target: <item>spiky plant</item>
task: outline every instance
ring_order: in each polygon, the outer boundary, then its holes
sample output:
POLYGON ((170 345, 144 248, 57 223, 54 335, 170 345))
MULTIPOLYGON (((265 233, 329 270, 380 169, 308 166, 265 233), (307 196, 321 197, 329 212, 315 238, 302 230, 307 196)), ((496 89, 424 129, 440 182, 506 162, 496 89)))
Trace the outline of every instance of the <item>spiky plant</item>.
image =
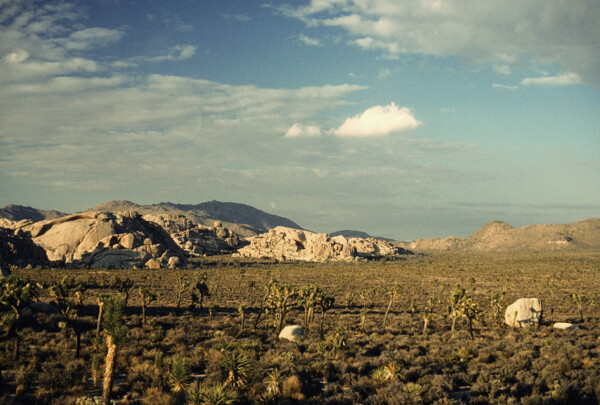
POLYGON ((233 404, 236 400, 235 393, 229 390, 225 384, 221 384, 207 385, 203 383, 194 382, 194 383, 190 385, 186 391, 186 399, 185 403, 188 405, 226 405, 233 404))
POLYGON ((180 275, 177 278, 174 288, 176 295, 176 314, 180 313, 181 304, 183 297, 184 294, 188 287, 189 283, 184 277, 180 275))
POLYGON ((283 378, 283 373, 278 369, 276 368, 267 373, 265 384, 267 389, 267 395, 271 398, 275 398, 281 395, 283 378))
POLYGON ((227 374, 225 385, 242 386, 247 383, 247 376, 250 370, 251 364, 250 358, 246 355, 235 351, 233 352, 225 352, 221 362, 221 364, 227 374))
POLYGON ((191 371, 190 362, 189 358, 180 356, 175 356, 170 359, 169 366, 168 379, 171 391, 177 394, 183 393, 189 385, 191 380, 191 371))
POLYGON ((108 296, 105 300, 105 311, 103 319, 103 328, 106 340, 107 352, 105 360, 105 369, 103 385, 103 405, 110 405, 110 400, 113 382, 113 378, 119 346, 124 340, 127 334, 127 327, 123 321, 124 298, 117 296, 108 296))

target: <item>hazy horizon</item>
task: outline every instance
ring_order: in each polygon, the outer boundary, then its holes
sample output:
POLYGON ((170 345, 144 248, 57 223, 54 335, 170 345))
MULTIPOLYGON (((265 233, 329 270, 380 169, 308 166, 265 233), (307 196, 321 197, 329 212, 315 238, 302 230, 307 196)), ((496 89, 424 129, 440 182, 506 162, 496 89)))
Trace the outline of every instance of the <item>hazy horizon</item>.
POLYGON ((291 220, 318 233, 350 229, 399 240, 468 235, 494 219, 516 226, 575 222, 600 215, 600 55, 596 49, 600 34, 600 2, 593 0, 548 2, 541 0, 506 5, 500 2, 421 0, 204 1, 200 2, 118 1, 0 1, 0 206, 15 204, 67 212, 81 211, 111 200, 129 200, 141 205, 165 201, 194 204, 214 200, 241 203, 291 220))

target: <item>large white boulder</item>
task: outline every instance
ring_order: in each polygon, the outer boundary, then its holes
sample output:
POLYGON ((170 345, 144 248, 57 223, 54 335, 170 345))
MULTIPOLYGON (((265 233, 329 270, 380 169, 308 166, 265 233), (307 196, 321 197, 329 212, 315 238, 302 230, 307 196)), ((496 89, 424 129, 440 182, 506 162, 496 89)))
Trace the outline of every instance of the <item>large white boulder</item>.
POLYGON ((303 327, 298 325, 288 325, 282 329, 279 335, 279 340, 286 340, 294 342, 297 342, 303 339, 305 335, 303 327))
POLYGON ((519 328, 528 327, 539 324, 542 320, 543 313, 543 309, 541 300, 536 298, 521 298, 516 301, 507 307, 505 313, 505 323, 510 326, 519 328))
POLYGON ((579 328, 575 325, 571 323, 565 322, 558 322, 553 324, 553 328, 557 329, 568 330, 574 329, 578 329, 579 328))

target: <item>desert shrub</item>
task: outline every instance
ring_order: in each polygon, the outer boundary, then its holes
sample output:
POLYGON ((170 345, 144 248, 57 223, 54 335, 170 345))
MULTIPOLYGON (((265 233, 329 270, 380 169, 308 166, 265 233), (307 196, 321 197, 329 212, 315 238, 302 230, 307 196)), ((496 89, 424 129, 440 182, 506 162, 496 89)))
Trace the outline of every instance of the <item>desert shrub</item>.
POLYGON ((298 375, 292 375, 283 381, 282 388, 282 393, 283 397, 296 400, 301 401, 305 399, 305 395, 303 392, 303 383, 298 375))

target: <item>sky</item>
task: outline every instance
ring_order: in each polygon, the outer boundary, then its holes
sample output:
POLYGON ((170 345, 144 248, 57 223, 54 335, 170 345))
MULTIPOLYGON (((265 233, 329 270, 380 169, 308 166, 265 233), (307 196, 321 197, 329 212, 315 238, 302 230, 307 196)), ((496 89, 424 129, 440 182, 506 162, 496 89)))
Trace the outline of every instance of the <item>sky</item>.
POLYGON ((303 227, 320 233, 354 229, 399 240, 468 235, 488 222, 498 219, 517 227, 536 223, 569 223, 600 215, 600 2, 596 0, 535 0, 506 2, 473 0, 170 0, 27 1, 0 0, 0 205, 17 204, 74 213, 117 198, 144 204, 168 202, 193 204, 213 200, 239 202, 291 219, 303 227))

